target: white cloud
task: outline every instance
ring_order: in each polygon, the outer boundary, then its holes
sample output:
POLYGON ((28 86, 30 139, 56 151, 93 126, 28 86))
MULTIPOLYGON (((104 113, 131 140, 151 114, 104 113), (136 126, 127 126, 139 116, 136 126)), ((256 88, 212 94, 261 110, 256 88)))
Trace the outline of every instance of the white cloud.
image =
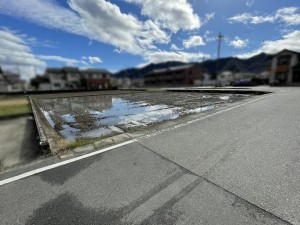
POLYGON ((276 19, 272 16, 257 16, 250 13, 243 13, 234 16, 230 18, 229 17, 229 22, 232 23, 236 22, 239 23, 247 24, 249 23, 254 24, 258 24, 268 22, 274 22, 275 20, 276 19))
POLYGON ((75 0, 70 0, 69 3, 71 8, 77 12, 80 15, 83 26, 88 30, 92 32, 91 35, 92 38, 105 43, 111 44, 120 48, 136 54, 140 52, 141 50, 135 37, 140 33, 141 29, 141 25, 137 18, 131 15, 124 14, 120 11, 119 7, 109 2, 102 0, 95 1, 75 0))
POLYGON ((258 24, 267 22, 271 23, 276 22, 281 22, 289 26, 296 25, 300 25, 300 15, 298 12, 299 9, 296 7, 285 7, 287 8, 282 8, 277 10, 274 14, 270 15, 255 15, 250 13, 246 13, 238 14, 228 19, 229 23, 234 23, 253 24, 258 24))
MULTIPOLYGON (((161 52, 156 45, 170 43, 172 33, 181 30, 194 30, 200 28, 201 24, 201 20, 187 0, 177 0, 175 4, 173 0, 158 1, 144 0, 126 0, 127 2, 137 4, 141 6, 141 13, 146 19, 142 20, 131 14, 123 13, 117 5, 105 0, 96 0, 92 1, 80 0, 68 0, 67 2, 70 8, 64 6, 55 0, 20 0, 16 1, 4 0, 0 0, 0 13, 14 17, 24 19, 48 28, 56 29, 75 34, 87 37, 91 40, 95 40, 104 43, 114 45, 115 51, 121 53, 125 52, 138 55, 147 58, 154 56, 154 52, 161 52)), ((34 57, 39 61, 44 60, 54 60, 68 64, 87 63, 96 63, 97 59, 81 60, 65 58, 58 56, 49 56, 42 55, 34 57)), ((201 37, 196 37, 185 45, 190 47, 204 44, 201 37)), ((186 60, 197 56, 190 53, 185 53, 181 52, 176 58, 186 60)), ((204 21, 208 21, 214 17, 213 13, 206 15, 204 21)), ((29 51, 29 49, 23 49, 23 51, 29 51)))
POLYGON ((180 51, 179 52, 167 51, 157 51, 153 52, 150 52, 144 56, 145 60, 150 63, 156 63, 170 61, 179 61, 186 62, 195 61, 199 61, 203 59, 203 57, 208 58, 210 58, 210 55, 202 53, 192 53, 180 51))
POLYGON ((270 54, 273 54, 278 52, 284 49, 287 49, 300 52, 300 30, 295 30, 283 36, 281 39, 277 40, 269 40, 265 41, 262 43, 260 48, 250 52, 237 55, 240 58, 248 58, 260 53, 263 52, 270 54))
POLYGON ((5 70, 10 70, 14 72, 20 72, 23 79, 27 79, 33 75, 36 67, 46 67, 47 63, 39 59, 32 53, 30 47, 26 44, 27 40, 25 39, 25 35, 19 34, 14 31, 7 29, 2 29, 0 32, 0 66, 5 70))
POLYGON ((213 33, 211 31, 207 30, 204 34, 203 36, 206 42, 212 42, 217 40, 217 37, 212 35, 213 33))
POLYGON ((278 10, 276 14, 276 18, 280 20, 288 25, 300 25, 300 14, 296 12, 298 12, 298 8, 296 7, 286 7, 288 8, 283 8, 278 10))
POLYGON ((119 50, 135 54, 141 54, 146 50, 155 48, 154 43, 168 43, 170 39, 166 32, 161 29, 157 24, 150 20, 142 21, 132 15, 128 14, 122 13, 117 5, 111 3, 104 0, 91 1, 79 0, 70 0, 69 4, 72 9, 78 13, 81 19, 82 25, 85 29, 90 31, 89 35, 91 38, 105 43, 114 45, 119 50))
POLYGON ((229 41, 228 45, 231 46, 235 47, 233 48, 241 49, 247 47, 247 46, 249 42, 249 40, 248 39, 244 39, 244 40, 240 38, 237 35, 234 39, 234 40, 229 41))
POLYGON ((200 27, 201 23, 200 19, 197 14, 195 14, 191 5, 185 0, 178 0, 175 2, 172 0, 157 1, 149 0, 125 0, 130 3, 135 3, 141 6, 142 10, 141 11, 142 15, 148 16, 150 18, 161 26, 165 28, 169 29, 174 32, 176 32, 181 29, 184 30, 192 30, 200 27))
POLYGON ((246 6, 250 7, 254 4, 255 0, 247 0, 246 2, 246 6))
POLYGON ((6 29, 2 29, 4 30, 0 30, 0 64, 3 65, 13 65, 34 66, 44 66, 47 64, 46 63, 38 59, 35 55, 31 53, 31 51, 30 47, 26 45, 26 41, 22 39, 22 35, 16 33, 16 32, 6 29))
POLYGON ((86 65, 90 64, 88 63, 92 64, 97 63, 102 63, 102 59, 98 57, 94 56, 87 56, 89 57, 84 56, 80 59, 82 59, 81 62, 86 65), (89 62, 86 62, 87 61, 89 62))
POLYGON ((47 55, 37 55, 36 57, 43 60, 51 61, 55 61, 65 63, 66 65, 73 66, 79 63, 80 61, 75 59, 67 58, 59 56, 47 55))
POLYGON ((71 9, 64 7, 53 0, 19 0, 17 1, 3 0, 0 3, 0 13, 19 18, 28 20, 48 28, 59 29, 71 33, 87 37, 92 40, 96 40, 108 44, 110 44, 123 51, 135 54, 141 54, 146 50, 155 48, 154 43, 169 43, 171 37, 155 23, 151 20, 141 21, 133 15, 122 13, 117 5, 104 0, 91 1, 79 0, 69 0, 68 3, 71 9))
MULTIPOLYGON (((27 37, 27 35, 19 33, 15 31, 4 28, 0 30, 0 66, 5 70, 11 70, 14 72, 20 72, 23 79, 27 79, 35 75, 36 70, 41 70, 47 67, 47 61, 54 61, 63 63, 67 65, 77 65, 81 63, 79 60, 58 56, 48 55, 36 55, 33 53, 29 44, 32 44, 35 39, 34 37, 27 37)), ((95 62, 101 60, 100 58, 96 57, 89 57, 88 60, 95 62)))
POLYGON ((205 44, 201 36, 192 36, 190 37, 189 38, 189 39, 183 41, 183 45, 186 49, 197 46, 201 46, 205 45, 205 44))
POLYGON ((205 19, 203 21, 203 25, 208 23, 208 22, 214 18, 215 14, 216 13, 206 13, 205 15, 205 19))
POLYGON ((49 28, 54 28, 81 35, 87 35, 87 33, 81 25, 81 20, 76 13, 63 7, 59 5, 53 0, 42 0, 44 1, 36 0, 20 0, 16 1, 6 0, 0 0, 0 12, 3 14, 27 20, 49 28))
POLYGON ((89 56, 89 61, 91 64, 98 63, 102 63, 102 62, 101 58, 97 57, 95 57, 89 56))
POLYGON ((175 45, 177 44, 171 44, 171 45, 170 49, 176 51, 183 50, 175 45))

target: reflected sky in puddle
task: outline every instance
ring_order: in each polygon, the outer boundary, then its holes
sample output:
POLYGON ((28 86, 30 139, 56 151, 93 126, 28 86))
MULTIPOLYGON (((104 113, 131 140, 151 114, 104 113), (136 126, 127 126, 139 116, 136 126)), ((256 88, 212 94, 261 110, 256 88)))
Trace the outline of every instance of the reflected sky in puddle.
POLYGON ((62 136, 67 138, 68 140, 72 141, 78 138, 77 135, 78 132, 80 132, 80 129, 78 129, 71 127, 68 125, 62 125, 62 127, 63 129, 58 132, 62 135, 62 136))
POLYGON ((124 100, 120 98, 113 98, 112 101, 112 108, 106 110, 100 111, 96 111, 90 110, 89 113, 97 120, 97 124, 101 126, 118 125, 122 125, 125 127, 146 126, 151 123, 165 121, 163 120, 168 120, 175 119, 179 117, 179 113, 177 112, 181 108, 172 108, 166 105, 150 105, 146 103, 142 102, 131 102, 124 100))
MULTIPOLYGON (((143 101, 130 101, 124 98, 108 97, 102 97, 100 98, 92 98, 93 101, 84 101, 86 97, 78 98, 52 99, 52 102, 47 99, 44 109, 41 107, 42 112, 49 123, 59 133, 64 137, 72 141, 81 138, 98 138, 104 135, 104 136, 121 133, 131 128, 142 127, 146 127, 150 124, 176 119, 183 115, 193 113, 198 113, 214 109, 217 106, 211 105, 190 109, 185 109, 182 107, 174 107, 163 104, 152 105, 143 101), (91 127, 88 126, 92 123, 91 127)), ((228 96, 224 96, 224 100, 226 100, 228 96)))

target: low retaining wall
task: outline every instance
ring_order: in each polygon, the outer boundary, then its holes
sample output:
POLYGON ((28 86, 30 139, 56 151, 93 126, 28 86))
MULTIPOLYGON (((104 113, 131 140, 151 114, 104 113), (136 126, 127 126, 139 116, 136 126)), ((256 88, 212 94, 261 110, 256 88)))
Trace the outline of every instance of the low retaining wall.
POLYGON ((41 147, 43 151, 50 151, 50 148, 49 143, 44 130, 42 126, 41 121, 38 115, 37 108, 33 102, 32 98, 29 95, 29 100, 32 111, 38 132, 39 136, 39 142, 41 147))
MULTIPOLYGON (((28 97, 31 105, 32 111, 36 124, 40 139, 40 145, 43 151, 51 152, 52 156, 56 154, 60 151, 63 144, 59 135, 51 126, 48 122, 40 108, 37 105, 35 97, 28 97)), ((271 92, 262 91, 247 89, 177 89, 159 89, 155 90, 151 89, 126 89, 126 91, 130 91, 131 93, 134 91, 140 92, 145 91, 149 91, 149 94, 151 91, 176 92, 188 92, 209 93, 238 94, 259 95, 271 93, 271 92)), ((122 90, 125 91, 125 89, 122 90)))

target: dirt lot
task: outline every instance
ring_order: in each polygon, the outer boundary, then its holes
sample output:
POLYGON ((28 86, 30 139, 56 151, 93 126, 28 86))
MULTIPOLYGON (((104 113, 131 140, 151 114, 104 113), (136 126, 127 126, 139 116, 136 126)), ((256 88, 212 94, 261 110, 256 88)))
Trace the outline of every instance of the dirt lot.
POLYGON ((218 106, 237 101, 247 98, 250 95, 224 94, 208 94, 188 92, 135 92, 129 93, 123 92, 111 92, 108 94, 63 97, 65 95, 55 95, 55 99, 49 95, 36 99, 37 105, 48 122, 59 135, 71 141, 82 139, 96 139, 125 132, 139 130, 154 125, 163 121, 172 120, 194 113, 199 113, 204 111, 211 110, 218 106))

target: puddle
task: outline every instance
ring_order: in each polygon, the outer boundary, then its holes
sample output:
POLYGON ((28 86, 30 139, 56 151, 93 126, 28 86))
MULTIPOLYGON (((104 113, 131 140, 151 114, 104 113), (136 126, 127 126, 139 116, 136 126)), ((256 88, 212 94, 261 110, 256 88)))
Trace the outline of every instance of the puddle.
POLYGON ((220 96, 220 99, 223 100, 229 100, 230 96, 220 96))
POLYGON ((189 93, 139 93, 135 94, 113 95, 90 96, 50 99, 42 99, 38 100, 38 104, 50 125, 61 135, 70 140, 74 140, 80 138, 97 138, 125 132, 130 129, 145 128, 151 124, 176 119, 184 115, 194 113, 199 113, 214 109, 219 105, 238 100, 245 97, 230 95, 205 95, 189 93))
POLYGON ((212 106, 207 106, 194 109, 188 110, 188 113, 198 113, 208 111, 213 109, 217 106, 214 105, 210 105, 212 106))

